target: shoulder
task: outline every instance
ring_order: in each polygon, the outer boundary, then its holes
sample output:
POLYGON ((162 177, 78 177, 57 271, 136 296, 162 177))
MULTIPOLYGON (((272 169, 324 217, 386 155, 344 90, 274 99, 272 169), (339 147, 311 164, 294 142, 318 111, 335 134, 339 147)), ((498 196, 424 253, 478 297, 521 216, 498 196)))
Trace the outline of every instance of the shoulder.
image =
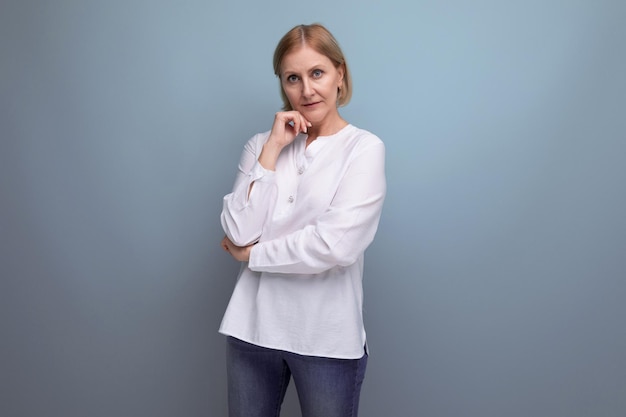
POLYGON ((350 140, 355 141, 367 143, 381 143, 382 145, 382 140, 375 134, 369 131, 350 124, 346 127, 344 135, 350 140))
POLYGON ((382 140, 375 134, 367 130, 359 128, 353 125, 349 125, 345 130, 344 134, 346 142, 352 147, 360 149, 368 148, 372 146, 382 148, 384 151, 384 144, 382 140))

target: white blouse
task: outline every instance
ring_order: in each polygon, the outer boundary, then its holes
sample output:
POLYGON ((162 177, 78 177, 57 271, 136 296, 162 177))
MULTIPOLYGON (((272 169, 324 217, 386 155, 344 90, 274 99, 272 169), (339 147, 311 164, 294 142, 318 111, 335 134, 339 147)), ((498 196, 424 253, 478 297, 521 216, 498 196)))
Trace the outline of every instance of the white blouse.
POLYGON ((266 170, 257 161, 270 132, 255 135, 245 145, 240 161, 233 192, 225 196, 221 220, 225 233, 236 245, 243 246, 256 242, 250 253, 250 260, 242 265, 236 285, 220 327, 220 332, 260 346, 306 355, 348 359, 362 357, 366 338, 362 315, 363 294, 362 285, 364 251, 373 240, 379 221, 386 189, 384 166, 385 152, 383 142, 370 132, 348 125, 334 135, 318 138, 306 147, 306 134, 298 135, 293 143, 283 149, 278 159, 275 171, 266 170))

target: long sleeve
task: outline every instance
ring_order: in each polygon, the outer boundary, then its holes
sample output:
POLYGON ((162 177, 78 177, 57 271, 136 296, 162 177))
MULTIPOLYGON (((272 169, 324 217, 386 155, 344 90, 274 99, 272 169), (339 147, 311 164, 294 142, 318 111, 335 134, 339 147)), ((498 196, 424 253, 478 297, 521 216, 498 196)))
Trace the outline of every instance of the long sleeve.
POLYGON ((367 142, 356 151, 350 154, 350 158, 346 161, 347 167, 339 182, 330 206, 311 224, 283 236, 260 242, 252 248, 248 266, 252 271, 293 274, 316 274, 337 266, 350 266, 360 258, 375 236, 386 191, 385 166, 385 151, 383 143, 376 138, 367 142))
POLYGON ((227 236, 238 246, 245 246, 256 242, 261 235, 263 227, 271 213, 276 196, 275 172, 264 169, 258 162, 258 155, 267 135, 259 134, 250 139, 246 144, 242 153, 238 167, 238 171, 232 192, 223 198, 223 209, 221 215, 221 224, 227 236), (249 189, 254 182, 253 190, 249 189))

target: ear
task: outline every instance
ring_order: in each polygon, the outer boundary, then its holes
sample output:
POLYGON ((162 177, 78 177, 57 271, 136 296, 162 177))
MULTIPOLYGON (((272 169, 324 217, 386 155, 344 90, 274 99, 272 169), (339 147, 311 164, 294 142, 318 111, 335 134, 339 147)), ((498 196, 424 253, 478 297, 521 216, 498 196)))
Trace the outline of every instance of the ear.
POLYGON ((343 85, 343 80, 345 73, 345 64, 340 64, 337 68, 338 73, 339 75, 338 84, 338 88, 341 88, 343 85))

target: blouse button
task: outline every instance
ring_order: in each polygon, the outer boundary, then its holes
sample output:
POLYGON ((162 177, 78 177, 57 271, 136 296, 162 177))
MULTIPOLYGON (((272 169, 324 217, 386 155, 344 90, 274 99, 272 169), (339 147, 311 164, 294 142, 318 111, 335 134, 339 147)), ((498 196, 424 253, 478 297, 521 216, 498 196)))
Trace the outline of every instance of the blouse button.
POLYGON ((301 175, 303 174, 304 170, 304 168, 303 167, 299 167, 298 170, 298 174, 301 175))
POLYGON ((288 201, 289 203, 293 203, 294 199, 294 198, 293 196, 289 196, 288 201))

